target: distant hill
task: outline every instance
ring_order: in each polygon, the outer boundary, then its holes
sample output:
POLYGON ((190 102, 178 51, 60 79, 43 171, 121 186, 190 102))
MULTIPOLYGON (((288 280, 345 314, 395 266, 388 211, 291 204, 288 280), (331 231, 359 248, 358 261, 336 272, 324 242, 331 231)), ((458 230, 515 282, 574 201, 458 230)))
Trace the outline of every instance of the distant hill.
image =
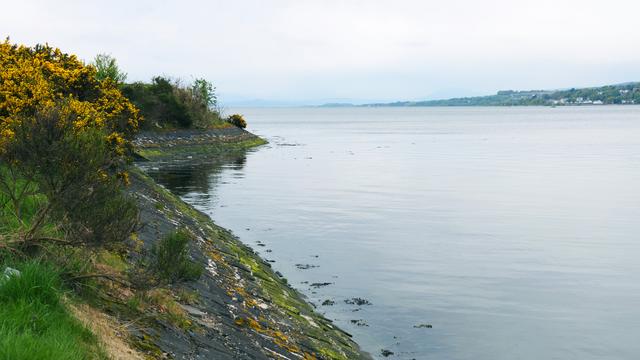
MULTIPOLYGON (((525 91, 503 90, 494 95, 437 100, 415 101, 403 101, 388 103, 378 103, 362 105, 368 107, 410 107, 433 106, 549 106, 592 105, 617 104, 640 104, 640 81, 599 87, 559 90, 533 90, 525 91)), ((326 104, 330 107, 341 106, 349 106, 349 104, 326 104)))

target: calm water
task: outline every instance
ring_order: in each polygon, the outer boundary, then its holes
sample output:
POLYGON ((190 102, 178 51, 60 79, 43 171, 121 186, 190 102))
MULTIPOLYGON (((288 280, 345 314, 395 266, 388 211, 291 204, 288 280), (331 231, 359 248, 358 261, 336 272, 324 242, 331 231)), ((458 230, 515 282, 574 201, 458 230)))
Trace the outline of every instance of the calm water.
POLYGON ((324 313, 353 335, 363 348, 378 357, 382 348, 395 352, 394 359, 639 359, 640 349, 640 107, 583 107, 577 108, 232 109, 244 113, 253 131, 272 143, 242 157, 213 164, 156 164, 152 175, 256 248, 324 313), (373 305, 345 305, 344 298, 363 297, 373 305), (305 282, 331 282, 330 286, 312 289, 305 282), (326 298, 337 302, 332 306, 320 306, 326 298), (300 270, 295 264, 319 266, 300 270), (420 324, 431 324, 433 328, 414 328, 420 324))

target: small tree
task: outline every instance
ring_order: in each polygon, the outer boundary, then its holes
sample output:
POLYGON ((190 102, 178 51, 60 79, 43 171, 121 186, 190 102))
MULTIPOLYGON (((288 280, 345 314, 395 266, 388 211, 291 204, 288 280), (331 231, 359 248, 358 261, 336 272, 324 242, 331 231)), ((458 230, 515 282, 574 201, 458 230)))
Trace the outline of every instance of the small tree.
POLYGON ((198 97, 206 107, 210 110, 217 111, 217 107, 218 105, 217 100, 216 89, 213 84, 205 79, 195 79, 191 87, 194 96, 198 97))
POLYGON ((96 77, 99 81, 103 81, 106 79, 110 79, 116 83, 122 83, 127 79, 127 74, 121 71, 118 67, 116 59, 110 55, 106 54, 98 54, 94 59, 93 64, 96 69, 96 77))

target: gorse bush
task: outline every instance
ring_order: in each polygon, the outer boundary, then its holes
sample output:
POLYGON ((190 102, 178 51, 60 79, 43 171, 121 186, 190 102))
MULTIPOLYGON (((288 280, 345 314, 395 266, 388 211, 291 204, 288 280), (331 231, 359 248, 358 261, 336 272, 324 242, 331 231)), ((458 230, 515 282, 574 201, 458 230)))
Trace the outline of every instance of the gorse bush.
POLYGON ((235 126, 243 129, 247 127, 247 123, 243 116, 239 114, 234 114, 230 116, 229 116, 227 120, 227 121, 235 126))
POLYGON ((203 266, 189 259, 189 249, 188 245, 192 239, 191 235, 186 229, 182 229, 168 235, 164 238, 152 249, 153 261, 152 267, 162 279, 169 282, 197 280, 201 275, 203 271, 203 266))
POLYGON ((48 46, 37 45, 33 48, 13 45, 7 40, 0 44, 0 162, 5 170, 0 173, 0 193, 10 201, 15 220, 22 221, 21 214, 24 203, 40 193, 46 199, 35 212, 28 229, 20 232, 26 242, 36 242, 44 225, 52 220, 60 224, 67 241, 71 243, 98 243, 123 239, 135 220, 135 206, 122 196, 120 186, 128 180, 126 169, 131 151, 131 140, 137 128, 139 119, 138 111, 119 91, 114 81, 108 78, 98 81, 95 67, 85 65, 75 57, 48 46))
POLYGON ((33 116, 37 112, 58 106, 60 100, 64 100, 65 106, 59 110, 75 117, 74 131, 81 132, 88 128, 101 129, 110 135, 126 139, 131 138, 138 125, 139 118, 138 111, 120 92, 114 82, 110 80, 100 81, 96 79, 96 69, 91 66, 86 66, 73 55, 69 55, 47 45, 39 45, 32 47, 13 45, 6 40, 0 44, 0 154, 4 145, 12 140, 15 133, 15 129, 25 117, 33 116))
POLYGON ((43 223, 45 217, 49 217, 59 223, 67 241, 71 243, 97 245, 104 245, 125 240, 133 229, 137 221, 137 209, 133 201, 122 194, 121 185, 127 182, 128 176, 122 169, 126 166, 122 157, 114 157, 113 154, 120 154, 120 140, 105 135, 104 130, 88 128, 81 132, 74 132, 75 116, 61 111, 65 104, 61 103, 56 107, 36 112, 32 117, 25 117, 15 129, 14 141, 10 142, 5 149, 4 157, 13 160, 11 168, 19 173, 47 197, 48 204, 39 211, 37 222, 43 223))

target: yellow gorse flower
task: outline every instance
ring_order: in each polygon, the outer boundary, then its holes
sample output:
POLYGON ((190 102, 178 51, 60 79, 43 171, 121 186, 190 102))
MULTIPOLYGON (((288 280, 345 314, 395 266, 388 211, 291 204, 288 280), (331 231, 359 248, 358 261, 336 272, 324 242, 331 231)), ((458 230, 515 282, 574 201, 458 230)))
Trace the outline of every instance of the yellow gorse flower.
POLYGON ((0 43, 0 155, 5 144, 12 139, 21 118, 58 106, 60 103, 64 104, 62 111, 74 117, 74 129, 79 132, 89 128, 99 128, 109 134, 106 139, 114 148, 117 155, 123 155, 129 139, 137 129, 140 118, 138 111, 120 92, 114 82, 108 80, 100 82, 95 78, 96 72, 94 67, 85 65, 74 55, 70 55, 48 45, 38 45, 33 47, 11 44, 8 39, 0 43))

